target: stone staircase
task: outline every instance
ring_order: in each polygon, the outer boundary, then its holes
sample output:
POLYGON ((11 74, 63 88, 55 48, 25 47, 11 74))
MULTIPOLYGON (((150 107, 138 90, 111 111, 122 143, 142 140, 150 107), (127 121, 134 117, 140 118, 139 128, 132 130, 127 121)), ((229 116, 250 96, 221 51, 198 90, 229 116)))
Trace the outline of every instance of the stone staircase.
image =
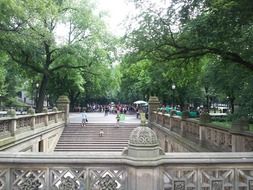
POLYGON ((128 142, 129 136, 132 130, 138 126, 137 124, 121 124, 119 128, 114 127, 115 124, 105 123, 107 124, 99 123, 88 123, 86 127, 81 127, 81 123, 71 123, 67 128, 66 126, 56 146, 55 152, 65 151, 64 152, 70 151, 103 152, 117 152, 117 151, 121 152, 124 148, 128 146, 128 142), (104 134, 101 138, 99 135, 99 132, 102 127, 104 134))

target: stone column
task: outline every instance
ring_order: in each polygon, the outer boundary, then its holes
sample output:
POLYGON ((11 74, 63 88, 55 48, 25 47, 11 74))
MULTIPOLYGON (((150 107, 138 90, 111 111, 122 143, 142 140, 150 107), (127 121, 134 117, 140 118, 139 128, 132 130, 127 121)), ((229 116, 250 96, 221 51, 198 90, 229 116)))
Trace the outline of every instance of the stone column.
POLYGON ((150 96, 148 104, 148 118, 149 126, 152 121, 151 120, 151 116, 153 111, 157 111, 158 107, 159 109, 160 103, 158 97, 154 96, 150 96))
POLYGON ((57 106, 60 111, 64 111, 65 112, 64 117, 65 125, 68 126, 69 122, 69 105, 70 101, 67 96, 60 96, 56 102, 57 102, 57 106))

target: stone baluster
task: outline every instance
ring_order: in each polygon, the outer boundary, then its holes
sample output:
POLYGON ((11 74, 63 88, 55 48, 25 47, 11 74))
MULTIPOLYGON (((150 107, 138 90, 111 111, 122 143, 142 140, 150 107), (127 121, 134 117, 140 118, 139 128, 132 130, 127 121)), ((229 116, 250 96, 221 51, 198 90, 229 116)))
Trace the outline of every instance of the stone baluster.
MULTIPOLYGON (((152 112, 157 111, 158 107, 159 109, 160 103, 158 97, 154 96, 150 96, 148 104, 148 118, 149 126, 151 122, 154 122, 152 121, 151 120, 152 112)), ((156 122, 155 120, 156 124, 158 119, 158 114, 156 114, 156 122)))
POLYGON ((10 124, 10 131, 12 136, 15 136, 16 130, 17 121, 16 120, 16 111, 14 109, 10 109, 7 113, 7 116, 12 118, 10 124))
POLYGON ((182 119, 180 123, 180 134, 181 136, 185 136, 186 134, 185 130, 186 130, 187 125, 187 121, 183 119, 182 119))
POLYGON ((245 149, 245 145, 244 147, 245 143, 244 140, 245 138, 241 135, 238 133, 234 133, 236 132, 232 133, 232 152, 242 152, 246 151, 245 149))
POLYGON ((43 113, 47 114, 44 116, 46 118, 44 120, 45 126, 48 126, 48 118, 49 120, 48 115, 48 110, 45 106, 45 108, 43 108, 43 113))
POLYGON ((33 108, 29 108, 27 112, 30 116, 31 114, 31 121, 30 126, 31 124, 31 129, 34 130, 35 128, 35 110, 33 108))
POLYGON ((53 107, 52 111, 55 112, 55 123, 59 122, 58 121, 58 112, 57 114, 58 110, 57 107, 53 107))
POLYGON ((201 144, 205 144, 207 140, 207 136, 206 127, 202 125, 199 125, 199 139, 201 144))
POLYGON ((68 126, 69 124, 69 104, 70 102, 67 96, 60 96, 57 101, 57 106, 60 111, 64 111, 65 115, 64 113, 64 117, 65 125, 68 126))

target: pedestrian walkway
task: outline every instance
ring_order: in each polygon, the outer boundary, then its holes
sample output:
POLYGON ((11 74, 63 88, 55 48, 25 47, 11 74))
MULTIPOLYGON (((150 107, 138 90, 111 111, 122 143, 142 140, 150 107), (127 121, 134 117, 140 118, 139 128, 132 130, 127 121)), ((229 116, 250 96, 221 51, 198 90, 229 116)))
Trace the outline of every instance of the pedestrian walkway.
MULTIPOLYGON (((89 123, 116 123, 116 114, 110 114, 107 116, 104 115, 104 113, 97 112, 93 112, 89 113, 89 112, 85 114, 87 114, 88 122, 89 123)), ((138 119, 137 120, 136 115, 130 115, 126 114, 125 116, 125 120, 124 121, 120 121, 120 123, 133 124, 140 124, 140 119, 138 119)), ((70 113, 70 123, 81 123, 82 119, 82 117, 81 113, 70 113)))

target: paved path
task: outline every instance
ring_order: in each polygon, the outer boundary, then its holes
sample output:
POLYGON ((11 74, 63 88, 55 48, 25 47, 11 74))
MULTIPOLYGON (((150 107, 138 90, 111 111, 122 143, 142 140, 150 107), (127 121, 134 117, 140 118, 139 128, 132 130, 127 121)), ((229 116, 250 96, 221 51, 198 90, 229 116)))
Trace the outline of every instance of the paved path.
MULTIPOLYGON (((109 114, 108 116, 104 116, 104 113, 96 112, 90 112, 92 113, 87 113, 88 121, 88 123, 116 123, 116 114, 109 114)), ((140 124, 140 119, 138 119, 137 120, 136 115, 126 115, 124 121, 120 121, 120 123, 133 124, 140 124)), ((81 123, 82 119, 81 117, 81 113, 70 113, 70 123, 81 123)))

